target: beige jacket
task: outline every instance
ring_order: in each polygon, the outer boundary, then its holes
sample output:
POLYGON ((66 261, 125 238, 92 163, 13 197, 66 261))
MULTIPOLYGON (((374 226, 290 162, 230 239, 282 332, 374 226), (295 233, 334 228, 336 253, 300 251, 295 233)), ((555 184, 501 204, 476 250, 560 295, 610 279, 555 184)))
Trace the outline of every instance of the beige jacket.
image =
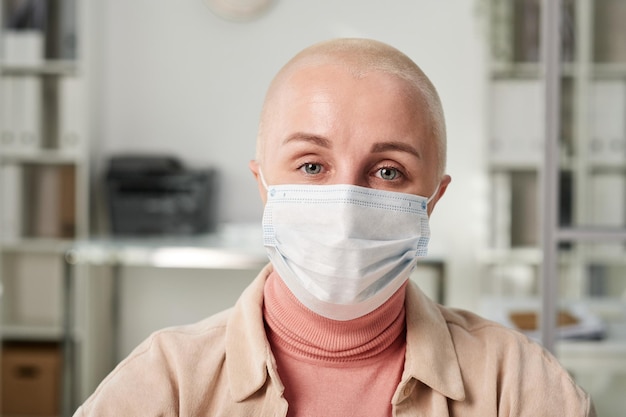
MULTIPOLYGON (((590 399, 572 380, 551 355, 522 335, 467 312, 453 310, 437 305, 412 284, 407 289, 406 303, 407 325, 407 345, 404 372, 392 400, 394 416, 459 416, 466 417, 521 416, 535 417, 548 416, 595 416, 590 399)), ((262 313, 264 281, 272 268, 268 265, 244 292, 234 308, 192 325, 165 329, 154 334, 134 350, 101 384, 94 393, 77 411, 75 416, 164 416, 277 417, 286 415, 288 404, 282 396, 283 387, 265 334, 262 313)))

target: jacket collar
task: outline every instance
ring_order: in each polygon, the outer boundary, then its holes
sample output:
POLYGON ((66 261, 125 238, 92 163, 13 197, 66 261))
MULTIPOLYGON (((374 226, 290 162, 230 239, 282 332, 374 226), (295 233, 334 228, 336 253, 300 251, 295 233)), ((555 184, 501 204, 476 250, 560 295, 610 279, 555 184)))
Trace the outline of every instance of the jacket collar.
POLYGON ((418 380, 432 389, 453 400, 462 400, 466 397, 459 364, 454 343, 448 325, 438 305, 427 297, 413 282, 409 282, 405 300, 407 327, 407 344, 405 364, 402 379, 403 384, 413 379, 418 380))
MULTIPOLYGON (((446 321, 438 305, 424 295, 414 283, 410 282, 406 292, 407 340, 406 357, 402 379, 402 385, 414 379, 419 381, 445 396, 454 400, 464 400, 465 394, 461 372, 452 338, 446 321)), ((232 395, 236 401, 242 401, 254 394, 264 386, 269 375, 281 392, 285 389, 277 375, 275 362, 266 336, 262 311, 264 284, 272 269, 271 264, 265 267, 249 287, 244 291, 234 307, 226 329, 226 350, 225 365, 232 395)))
POLYGON ((282 385, 277 377, 275 364, 266 335, 262 310, 264 285, 266 280, 272 269, 269 263, 259 274, 252 284, 246 288, 237 302, 228 321, 226 331, 226 346, 225 365, 231 392, 235 401, 242 401, 254 394, 264 386, 269 372, 277 386, 282 390, 282 385))

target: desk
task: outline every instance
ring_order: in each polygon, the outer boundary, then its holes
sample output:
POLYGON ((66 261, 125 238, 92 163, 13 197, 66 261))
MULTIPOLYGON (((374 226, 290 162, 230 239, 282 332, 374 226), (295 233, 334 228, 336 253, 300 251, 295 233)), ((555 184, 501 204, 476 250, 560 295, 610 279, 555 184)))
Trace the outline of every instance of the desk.
POLYGON ((597 373, 626 375, 626 303, 623 299, 613 298, 602 298, 600 299, 589 299, 584 301, 588 309, 604 321, 606 328, 606 337, 598 341, 587 341, 583 340, 573 341, 557 341, 556 352, 559 359, 565 367, 576 373, 597 373))
MULTIPOLYGON (((77 273, 78 266, 103 266, 110 267, 112 273, 111 322, 113 346, 117 346, 120 334, 120 318, 118 314, 120 295, 120 283, 121 269, 127 267, 141 267, 183 269, 197 269, 257 271, 269 262, 262 241, 262 230, 260 224, 224 224, 216 233, 209 235, 185 237, 93 239, 75 242, 65 253, 65 288, 64 341, 65 347, 64 394, 64 415, 70 415, 77 403, 82 401, 85 395, 77 395, 77 389, 92 389, 80 387, 81 364, 77 359, 77 345, 81 335, 77 329, 75 304, 76 292, 76 283, 81 274, 77 273)), ((419 268, 433 269, 434 273, 430 284, 431 296, 439 301, 443 301, 445 264, 441 258, 430 257, 420 261, 418 271, 413 278, 420 283, 419 268)), ((113 357, 117 358, 118 354, 113 351, 113 357)))
POLYGON ((66 262, 69 266, 81 264, 119 266, 146 266, 164 268, 236 269, 246 269, 265 265, 268 260, 262 241, 261 226, 241 224, 239 225, 224 225, 215 233, 207 235, 176 237, 94 239, 83 241, 77 241, 67 252, 65 256, 66 262))
POLYGON ((595 403, 597 414, 601 416, 623 416, 626 403, 624 395, 626 391, 626 303, 622 300, 592 300, 589 305, 605 318, 607 326, 607 337, 599 341, 557 341, 555 348, 560 362, 571 372, 575 379, 591 396, 595 403))

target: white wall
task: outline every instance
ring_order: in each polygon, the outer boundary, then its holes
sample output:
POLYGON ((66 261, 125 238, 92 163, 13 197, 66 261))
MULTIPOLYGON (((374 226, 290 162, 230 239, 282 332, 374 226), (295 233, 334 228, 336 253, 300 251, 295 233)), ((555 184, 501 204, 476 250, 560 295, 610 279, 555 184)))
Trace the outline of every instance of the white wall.
POLYGON ((448 300, 452 305, 473 306, 477 275, 474 259, 475 250, 483 246, 486 234, 486 197, 484 151, 485 143, 485 39, 474 2, 465 0, 434 1, 430 0, 378 1, 348 0, 278 0, 273 8, 261 18, 247 23, 228 22, 215 16, 201 0, 107 0, 98 4, 96 44, 99 50, 93 54, 94 81, 99 92, 94 102, 96 113, 94 140, 95 168, 101 172, 105 158, 112 153, 126 151, 173 152, 193 166, 209 165, 218 168, 221 178, 220 219, 224 221, 260 221, 262 210, 257 190, 246 165, 253 156, 258 116, 265 89, 273 75, 285 61, 302 48, 316 41, 339 36, 371 37, 394 45, 412 57, 429 75, 439 90, 447 117, 449 137, 449 173, 454 177, 447 194, 436 209, 432 220, 433 238, 432 251, 448 258, 448 300))

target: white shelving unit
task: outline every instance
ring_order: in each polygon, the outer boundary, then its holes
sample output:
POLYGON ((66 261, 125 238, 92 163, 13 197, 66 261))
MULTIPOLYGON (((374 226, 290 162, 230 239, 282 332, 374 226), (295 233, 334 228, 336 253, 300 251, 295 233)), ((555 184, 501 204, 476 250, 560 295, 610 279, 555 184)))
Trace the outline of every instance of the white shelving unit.
MULTIPOLYGON (((74 240, 87 238, 89 231, 89 216, 88 89, 84 39, 87 2, 76 0, 0 0, 0 281, 2 291, 0 301, 0 335, 3 346, 26 346, 30 349, 53 345, 60 354, 59 362, 63 367, 64 326, 64 254, 74 240)), ((60 398, 53 404, 57 414, 62 414, 63 382, 60 370, 56 389, 60 398)), ((6 400, 3 409, 6 414, 15 413, 14 409, 6 410, 6 400)), ((3 389, 8 383, 2 380, 3 395, 9 395, 3 389)), ((40 402, 36 396, 29 401, 33 404, 40 402)))
MULTIPOLYGON (((563 49, 568 51, 560 67, 561 115, 557 161, 561 171, 559 220, 562 226, 625 228, 626 221, 626 47, 623 43, 612 45, 613 50, 594 51, 594 46, 599 47, 597 38, 608 39, 606 31, 619 30, 613 36, 626 35, 626 31, 614 23, 626 17, 626 2, 615 0, 562 0, 568 34, 562 41, 563 49), (609 15, 612 21, 601 25, 609 15)), ((492 46, 491 83, 491 129, 489 160, 492 183, 492 213, 491 248, 480 256, 486 263, 503 265, 533 252, 535 260, 541 257, 540 198, 545 142, 545 82, 543 65, 538 62, 539 20, 524 26, 524 16, 529 19, 540 19, 540 0, 490 0, 490 38, 492 46), (523 34, 531 46, 523 47, 523 34)), ((611 255, 592 250, 587 257, 574 248, 560 251, 567 264, 584 258, 584 263, 596 263, 597 256, 602 256, 604 261, 622 265, 626 255, 626 244, 616 244, 611 255)))
POLYGON ((480 255, 487 277, 483 287, 493 307, 493 298, 503 300, 533 298, 540 301, 537 305, 542 342, 580 379, 580 383, 595 397, 599 415, 618 416, 626 405, 620 393, 626 386, 626 286, 626 99, 626 30, 622 23, 626 18, 626 2, 619 0, 488 0, 491 53, 491 131, 489 157, 492 186, 491 247, 480 255), (560 339, 556 313, 572 303, 585 306, 590 315, 602 321, 606 336, 600 340, 575 341, 560 339), (540 42, 539 33, 547 37, 540 42))

